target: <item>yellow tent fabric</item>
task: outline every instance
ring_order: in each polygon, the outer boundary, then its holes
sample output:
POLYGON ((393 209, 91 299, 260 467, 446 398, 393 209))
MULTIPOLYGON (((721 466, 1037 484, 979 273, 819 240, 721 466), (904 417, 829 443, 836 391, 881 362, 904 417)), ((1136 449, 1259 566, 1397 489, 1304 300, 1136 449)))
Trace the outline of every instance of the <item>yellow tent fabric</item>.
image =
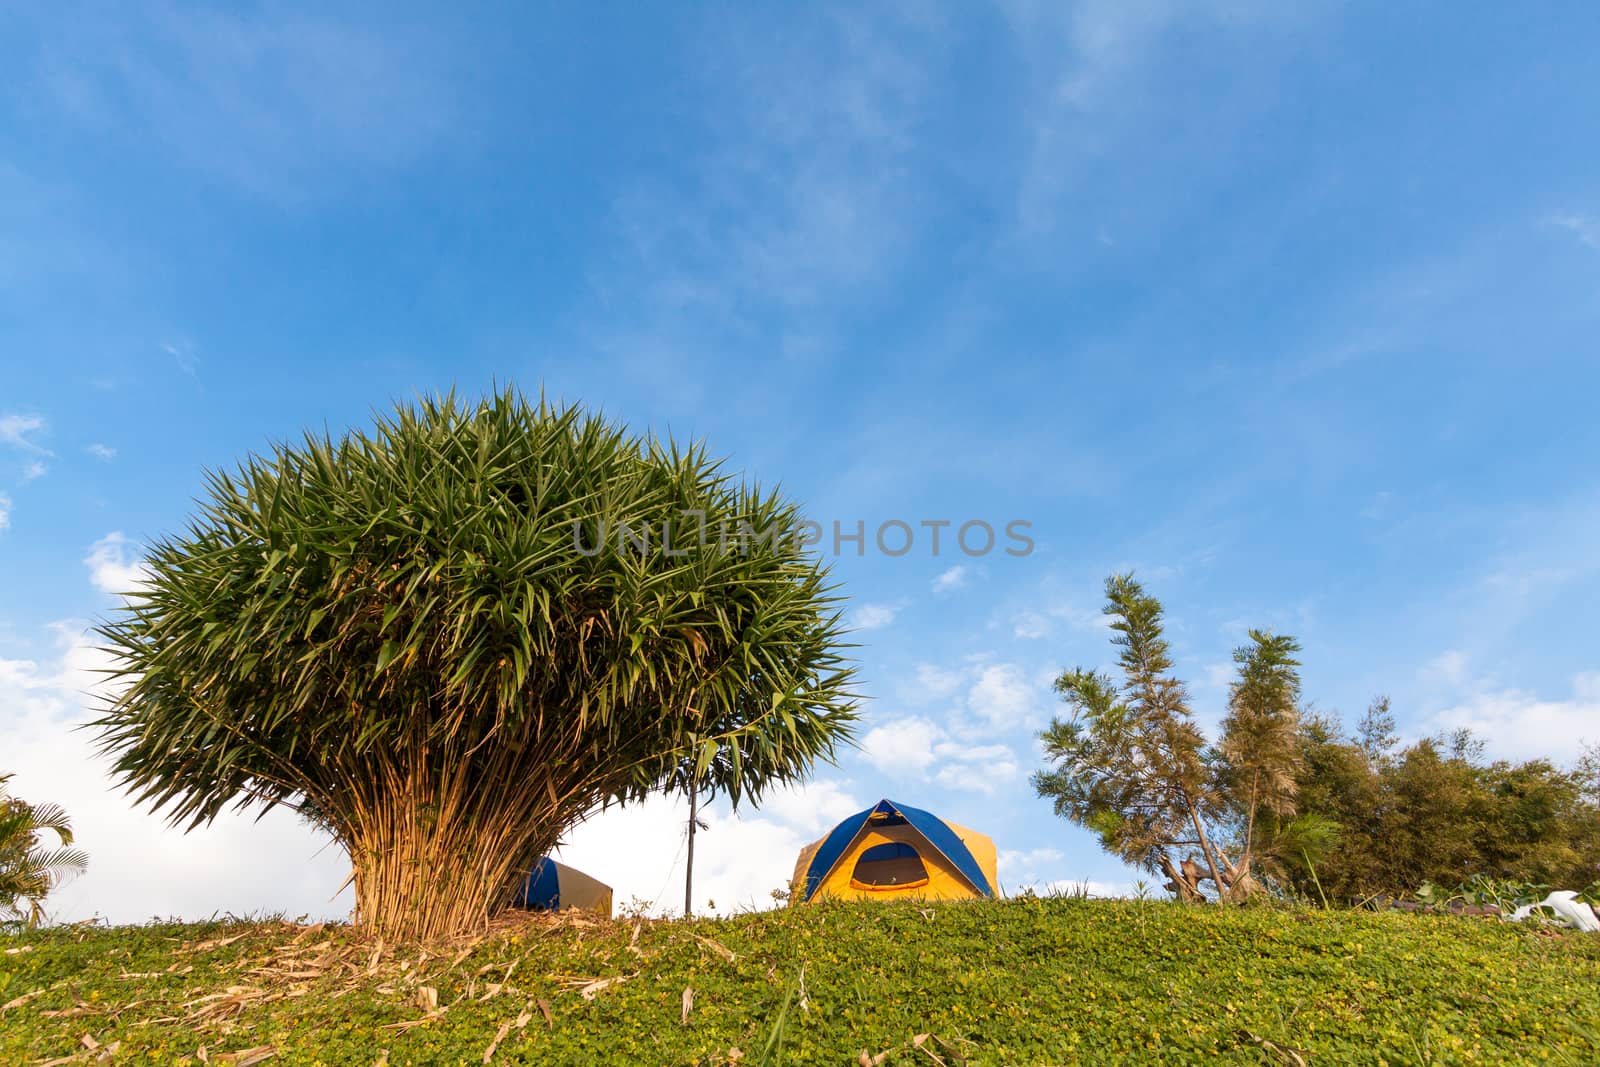
POLYGON ((897 817, 891 801, 884 801, 877 809, 841 823, 832 833, 805 847, 797 859, 790 895, 791 906, 827 898, 843 900, 882 900, 905 899, 946 900, 979 898, 997 894, 997 853, 993 840, 982 833, 939 819, 941 825, 961 840, 989 885, 977 886, 914 825, 897 817), (845 831, 854 820, 862 825, 826 872, 811 870, 819 852, 834 835, 845 831), (818 877, 816 887, 807 895, 808 879, 818 877))

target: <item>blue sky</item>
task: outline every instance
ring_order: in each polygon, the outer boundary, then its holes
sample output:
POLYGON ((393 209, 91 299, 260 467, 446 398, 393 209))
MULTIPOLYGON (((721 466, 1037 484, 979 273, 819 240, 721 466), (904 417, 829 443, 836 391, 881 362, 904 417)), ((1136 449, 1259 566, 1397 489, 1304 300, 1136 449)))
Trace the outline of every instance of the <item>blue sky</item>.
MULTIPOLYGON (((992 833, 1008 885, 1082 879, 1113 888, 1134 877, 1030 794, 1054 673, 1112 660, 1098 611, 1103 576, 1132 567, 1167 604, 1176 658, 1203 723, 1220 716, 1230 650, 1255 625, 1300 637, 1307 697, 1350 718, 1388 692, 1409 736, 1473 724, 1498 756, 1571 755, 1600 736, 1596 603, 1600 603, 1600 143, 1600 13, 1579 3, 1527 11, 1243 1, 1207 7, 1164 3, 667 7, 521 14, 463 5, 450 14, 331 5, 13 9, 0 21, 0 495, 0 749, 22 795, 66 803, 97 866, 62 896, 64 913, 122 917, 256 907, 324 911, 345 867, 291 817, 228 821, 185 840, 109 793, 78 732, 95 654, 84 634, 148 539, 183 524, 204 473, 308 427, 343 428, 421 392, 509 383, 598 407, 636 427, 704 439, 735 468, 784 487, 819 521, 1029 520, 1032 555, 845 555, 835 566, 855 612, 867 706, 861 750, 762 812, 712 815, 703 894, 748 904, 785 879, 797 845, 885 794, 992 833)), ((669 901, 681 814, 664 802, 581 826, 569 856, 628 895, 669 901)))

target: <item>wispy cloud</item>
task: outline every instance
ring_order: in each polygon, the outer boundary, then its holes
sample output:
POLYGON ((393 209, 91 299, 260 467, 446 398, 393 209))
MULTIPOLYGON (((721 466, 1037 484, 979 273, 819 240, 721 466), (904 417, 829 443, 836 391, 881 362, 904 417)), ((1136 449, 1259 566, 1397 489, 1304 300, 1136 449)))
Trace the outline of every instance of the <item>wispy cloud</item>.
POLYGON ((884 7, 863 7, 816 18, 799 8, 784 32, 730 10, 719 13, 692 61, 704 147, 676 168, 665 168, 620 190, 614 199, 612 241, 602 245, 589 267, 593 299, 605 308, 605 328, 586 330, 585 341, 670 396, 680 411, 696 402, 695 374, 685 363, 745 354, 754 335, 788 366, 810 368, 831 357, 830 336, 841 313, 893 277, 915 245, 924 217, 914 161, 917 129, 924 116, 924 57, 937 37, 884 7))
POLYGON ((12 499, 4 493, 0 491, 0 532, 10 529, 11 519, 12 499))
POLYGON ((964 565, 955 565, 936 576, 931 586, 934 593, 944 593, 964 585, 968 572, 964 565))
POLYGON ((117 456, 117 449, 102 443, 96 442, 86 446, 85 451, 90 455, 102 461, 110 462, 117 456))
POLYGON ((248 190, 284 198, 304 195, 312 177, 338 165, 396 165, 411 161, 449 135, 455 110, 441 37, 408 33, 391 21, 359 23, 319 12, 253 11, 240 8, 192 10, 158 1, 91 19, 64 21, 58 33, 42 35, 33 64, 35 98, 50 101, 61 118, 107 139, 162 153, 176 164, 216 174, 248 190))
POLYGON ((1563 214, 1551 217, 1548 221, 1550 225, 1571 233, 1581 243, 1591 248, 1600 249, 1600 219, 1577 214, 1563 214))
POLYGON ((31 481, 44 476, 49 470, 48 465, 38 460, 29 460, 23 467, 21 477, 24 482, 31 481))
POLYGON ((856 608, 851 617, 851 625, 854 630, 865 631, 883 628, 894 622, 898 610, 892 605, 865 603, 856 608))
POLYGON ((42 433, 46 428, 46 423, 42 416, 17 414, 0 415, 0 443, 38 454, 49 454, 47 449, 32 439, 32 435, 42 433))

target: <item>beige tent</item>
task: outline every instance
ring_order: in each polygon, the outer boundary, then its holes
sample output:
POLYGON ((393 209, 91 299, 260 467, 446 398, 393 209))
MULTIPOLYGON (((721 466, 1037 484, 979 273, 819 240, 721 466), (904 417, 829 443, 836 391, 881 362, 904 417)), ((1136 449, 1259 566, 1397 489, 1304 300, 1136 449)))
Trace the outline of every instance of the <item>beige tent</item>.
POLYGON ((545 856, 527 874, 513 903, 513 907, 558 911, 573 907, 610 917, 612 910, 612 888, 585 873, 545 856))

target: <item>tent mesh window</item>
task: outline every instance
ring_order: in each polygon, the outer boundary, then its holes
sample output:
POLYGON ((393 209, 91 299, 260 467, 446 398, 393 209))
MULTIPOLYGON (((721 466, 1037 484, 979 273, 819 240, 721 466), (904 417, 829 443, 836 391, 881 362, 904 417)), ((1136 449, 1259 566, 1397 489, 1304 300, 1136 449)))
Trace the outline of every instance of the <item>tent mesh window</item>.
POLYGON ((902 889, 924 884, 928 881, 928 873, 918 852, 908 844, 895 842, 876 845, 864 851, 858 859, 852 873, 851 883, 854 888, 867 889, 902 889))

